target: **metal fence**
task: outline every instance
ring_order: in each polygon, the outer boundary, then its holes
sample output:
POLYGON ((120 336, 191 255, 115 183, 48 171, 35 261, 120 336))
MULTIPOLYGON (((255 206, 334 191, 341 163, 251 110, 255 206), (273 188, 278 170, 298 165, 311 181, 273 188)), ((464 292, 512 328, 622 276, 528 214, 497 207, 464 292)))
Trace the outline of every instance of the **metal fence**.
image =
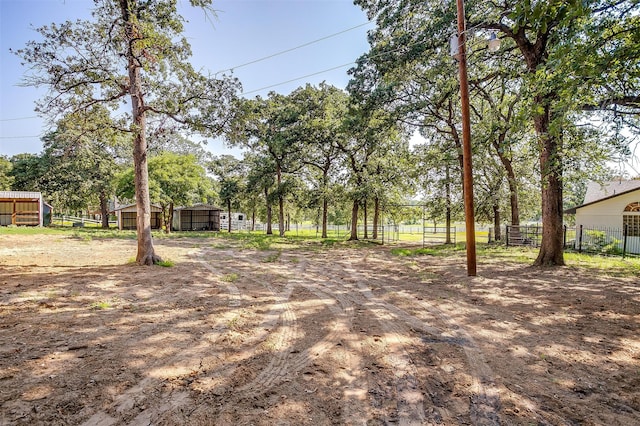
MULTIPOLYGON (((617 256, 640 255, 640 236, 629 235, 628 227, 618 228, 604 228, 577 226, 579 227, 569 227, 565 225, 563 232, 563 241, 565 250, 574 250, 580 253, 586 253, 617 256)), ((542 239, 542 225, 511 226, 506 224, 504 238, 506 246, 522 246, 539 247, 542 239)), ((489 233, 489 242, 492 243, 493 228, 489 233)))
MULTIPOLYGON (((65 215, 56 215, 52 217, 51 224, 56 226, 65 227, 65 226, 72 227, 100 227, 103 221, 90 218, 65 215)), ((109 221, 109 226, 113 227, 117 226, 117 222, 112 220, 109 221)))
POLYGON ((506 225, 504 237, 507 246, 522 246, 539 247, 542 239, 542 226, 538 225, 528 225, 520 226, 506 225))
POLYGON ((423 248, 428 244, 448 244, 446 243, 455 244, 456 242, 456 227, 449 227, 448 232, 447 231, 447 227, 441 227, 425 226, 423 229, 423 248), (447 233, 448 235, 448 241, 447 238, 447 233))
MULTIPOLYGON (((581 225, 573 230, 575 238, 565 238, 566 246, 571 247, 579 252, 593 253, 607 255, 619 255, 623 257, 630 255, 640 255, 640 236, 629 235, 628 228, 626 225, 622 228, 590 228, 581 225)), ((565 227, 565 235, 569 234, 567 228, 565 227)))

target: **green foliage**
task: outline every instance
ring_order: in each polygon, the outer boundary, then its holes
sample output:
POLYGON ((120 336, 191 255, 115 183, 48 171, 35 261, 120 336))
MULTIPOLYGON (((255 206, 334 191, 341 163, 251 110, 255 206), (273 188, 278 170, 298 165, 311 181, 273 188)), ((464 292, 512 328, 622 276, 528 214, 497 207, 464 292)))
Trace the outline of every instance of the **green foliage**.
MULTIPOLYGON (((231 209, 238 206, 244 190, 245 180, 246 176, 245 167, 243 162, 230 155, 222 155, 213 159, 208 166, 209 170, 217 176, 219 189, 218 197, 227 207, 227 213, 230 218, 231 209)), ((228 221, 229 225, 231 225, 231 220, 228 221)))
POLYGON ((4 156, 0 155, 0 191, 10 191, 15 177, 11 176, 12 164, 10 160, 4 156))
POLYGON ((109 301, 96 301, 98 302, 94 302, 90 305, 90 309, 95 310, 103 310, 108 309, 113 307, 113 302, 109 301))
POLYGON ((222 281, 231 283, 235 282, 239 279, 239 275, 235 273, 229 273, 231 274, 227 274, 222 277, 222 281))
MULTIPOLYGON (((30 69, 25 76, 25 84, 49 88, 46 95, 38 102, 36 109, 54 119, 80 111, 85 112, 97 104, 114 114, 119 114, 122 102, 129 99, 132 114, 126 116, 116 128, 129 134, 133 143, 136 187, 136 199, 139 209, 146 210, 150 200, 146 165, 147 157, 147 119, 150 114, 172 120, 176 128, 216 136, 221 134, 228 119, 231 104, 239 87, 239 81, 225 75, 218 79, 211 79, 194 70, 189 59, 191 52, 188 42, 182 35, 184 19, 178 14, 175 0, 107 0, 95 2, 91 20, 68 21, 38 28, 39 40, 28 42, 24 48, 14 51, 30 69)), ((144 222, 138 231, 138 258, 141 263, 150 265, 158 259, 153 250, 148 213, 141 216, 144 222)), ((209 10, 211 4, 210 0, 192 0, 192 3, 209 10)))
POLYGON ((436 249, 430 248, 408 249, 410 248, 394 248, 390 250, 392 254, 397 256, 406 257, 426 255, 435 256, 439 254, 442 255, 442 252, 436 249))
POLYGON ((596 256, 588 254, 572 253, 570 252, 565 254, 568 265, 573 265, 585 268, 591 270, 599 276, 605 275, 608 276, 631 277, 637 277, 640 273, 640 259, 636 258, 626 258, 626 259, 610 257, 596 256))
MULTIPOLYGON (((475 162, 479 213, 487 219, 501 209, 506 197, 532 194, 531 181, 540 180, 544 205, 551 206, 561 205, 561 180, 585 180, 584 170, 602 177, 604 162, 612 158, 612 154, 628 155, 619 122, 631 123, 640 108, 640 50, 637 43, 640 2, 626 0, 493 2, 467 0, 466 4, 467 28, 467 48, 469 55, 475 162), (609 124, 589 126, 587 111, 611 109, 615 126, 609 124), (488 36, 488 30, 496 31, 503 42, 501 50, 490 57, 482 39, 488 36), (531 164, 530 151, 538 155, 539 170, 532 177, 522 165, 531 164), (494 152, 487 151, 486 146, 492 146, 494 152)), ((454 31, 455 13, 454 2, 385 0, 355 0, 378 25, 369 35, 371 49, 358 62, 350 88, 353 97, 368 110, 383 108, 399 121, 416 125, 433 146, 436 141, 443 153, 460 149, 456 65, 447 54, 446 39, 454 31)), ((545 239, 541 252, 540 263, 562 263, 562 249, 555 239, 545 239)), ((545 225, 561 229, 562 211, 550 208, 541 212, 545 225)), ((540 212, 527 200, 525 218, 540 212)), ((518 221, 518 205, 511 200, 512 222, 518 221)))
POLYGON ((606 231, 592 230, 585 230, 582 243, 582 249, 587 252, 591 252, 612 255, 622 255, 621 240, 609 236, 606 231))
POLYGON ((15 191, 41 191, 42 187, 42 182, 45 178, 46 174, 46 163, 40 156, 33 154, 25 153, 13 156, 10 161, 12 165, 9 175, 13 181, 11 189, 15 191))
POLYGON ((174 262, 168 259, 167 259, 154 263, 157 265, 163 267, 172 267, 176 264, 174 262))
MULTIPOLYGON (((174 207, 202 202, 211 194, 211 185, 205 174, 205 169, 199 165, 195 156, 190 154, 184 155, 168 152, 164 152, 150 158, 148 162, 148 166, 150 201, 158 205, 163 209, 164 229, 169 229, 174 207)), ((117 195, 125 199, 133 199, 135 194, 134 175, 134 169, 130 168, 118 175, 116 189, 117 195)))

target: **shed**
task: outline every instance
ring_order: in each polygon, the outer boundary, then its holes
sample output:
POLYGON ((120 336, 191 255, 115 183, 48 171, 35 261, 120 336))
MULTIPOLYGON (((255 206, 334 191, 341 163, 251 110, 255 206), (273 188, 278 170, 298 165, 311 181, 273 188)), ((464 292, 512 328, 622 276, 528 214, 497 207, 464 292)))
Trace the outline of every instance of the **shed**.
MULTIPOLYGON (((121 206, 112 211, 116 216, 118 229, 123 230, 135 230, 137 227, 137 208, 136 204, 131 204, 127 205, 121 206)), ((155 205, 151 205, 151 229, 160 229, 162 221, 161 216, 162 211, 160 207, 155 205)))
POLYGON ((207 204, 194 204, 196 205, 185 207, 179 207, 174 209, 173 223, 172 225, 175 230, 184 231, 207 230, 216 231, 220 231, 220 213, 223 209, 207 204))
POLYGON ((566 214, 576 214, 576 228, 608 230, 622 230, 626 227, 627 231, 628 247, 640 247, 640 180, 618 180, 603 183, 589 182, 583 204, 564 211, 566 214))
MULTIPOLYGON (((231 212, 231 226, 232 230, 237 230, 246 229, 248 224, 247 215, 241 212, 231 212)), ((220 219, 221 229, 228 229, 229 221, 228 217, 228 213, 225 211, 221 213, 220 219)))
POLYGON ((45 222, 45 214, 48 210, 48 223, 50 223, 50 218, 52 209, 50 205, 44 203, 41 192, 13 191, 0 191, 0 226, 12 225, 25 226, 43 226, 45 222))

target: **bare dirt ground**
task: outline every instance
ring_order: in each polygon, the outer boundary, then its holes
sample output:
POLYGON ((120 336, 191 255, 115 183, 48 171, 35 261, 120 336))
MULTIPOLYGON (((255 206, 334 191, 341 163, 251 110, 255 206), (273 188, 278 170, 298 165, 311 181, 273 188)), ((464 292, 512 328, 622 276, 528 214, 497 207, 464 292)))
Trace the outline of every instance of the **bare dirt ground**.
POLYGON ((158 254, 175 262, 175 267, 138 267, 127 262, 135 255, 135 241, 114 239, 87 241, 64 236, 0 236, 0 425, 385 425, 640 425, 640 280, 597 276, 581 268, 539 269, 518 264, 480 263, 478 278, 466 277, 463 257, 431 257, 403 258, 390 255, 389 247, 311 249, 251 250, 222 239, 169 239, 155 241, 158 254))

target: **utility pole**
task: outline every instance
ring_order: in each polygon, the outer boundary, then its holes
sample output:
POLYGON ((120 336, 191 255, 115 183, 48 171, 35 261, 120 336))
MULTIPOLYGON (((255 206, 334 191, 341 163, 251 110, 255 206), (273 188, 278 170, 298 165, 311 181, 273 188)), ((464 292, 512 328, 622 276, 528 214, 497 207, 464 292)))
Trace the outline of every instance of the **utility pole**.
POLYGON ((464 201, 466 236, 467 272, 468 276, 476 276, 476 252, 475 229, 473 185, 471 143, 470 118, 469 93, 467 72, 466 53, 466 44, 464 0, 457 0, 458 37, 459 69, 461 104, 463 145, 463 191, 464 201))

